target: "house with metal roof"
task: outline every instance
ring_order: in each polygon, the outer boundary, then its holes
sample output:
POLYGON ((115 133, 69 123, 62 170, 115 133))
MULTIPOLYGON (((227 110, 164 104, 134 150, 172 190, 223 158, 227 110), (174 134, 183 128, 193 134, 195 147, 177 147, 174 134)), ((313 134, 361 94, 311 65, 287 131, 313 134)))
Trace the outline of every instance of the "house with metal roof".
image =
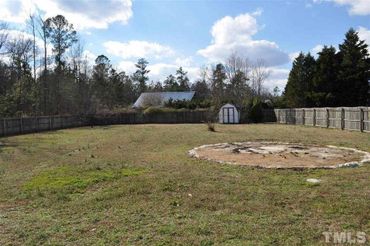
POLYGON ((174 101, 179 100, 191 101, 194 96, 195 92, 193 91, 188 91, 184 92, 148 92, 142 93, 136 101, 133 106, 133 108, 142 108, 152 106, 164 107, 162 106, 171 99, 174 101))

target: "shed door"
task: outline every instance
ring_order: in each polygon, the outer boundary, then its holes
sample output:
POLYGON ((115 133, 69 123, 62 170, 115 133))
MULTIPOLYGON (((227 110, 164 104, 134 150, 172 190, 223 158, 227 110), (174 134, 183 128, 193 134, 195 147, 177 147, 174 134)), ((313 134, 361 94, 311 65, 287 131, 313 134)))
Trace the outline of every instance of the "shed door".
POLYGON ((234 108, 232 107, 227 107, 223 108, 223 123, 230 124, 230 123, 234 123, 234 108))

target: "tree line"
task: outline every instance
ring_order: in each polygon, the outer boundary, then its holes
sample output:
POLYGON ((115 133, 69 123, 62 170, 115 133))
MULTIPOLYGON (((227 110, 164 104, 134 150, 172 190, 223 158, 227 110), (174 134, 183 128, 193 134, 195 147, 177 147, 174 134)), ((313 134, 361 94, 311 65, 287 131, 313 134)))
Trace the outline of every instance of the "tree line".
POLYGON ((369 54, 368 47, 364 40, 360 40, 357 32, 351 28, 345 35, 343 43, 339 45, 338 51, 332 46, 324 46, 316 59, 309 53, 308 54, 300 53, 293 63, 285 89, 279 102, 279 106, 286 107, 329 107, 352 106, 364 106, 369 105, 370 58, 369 54))
POLYGON ((204 68, 200 79, 191 83, 186 71, 180 66, 174 75, 170 75, 163 81, 149 81, 148 61, 141 57, 135 65, 136 71, 130 75, 123 71, 117 71, 105 55, 99 55, 92 64, 84 54, 84 48, 78 34, 71 23, 62 14, 46 19, 36 15, 31 15, 27 24, 28 28, 28 35, 11 36, 5 23, 0 25, 0 116, 76 114, 90 114, 102 110, 110 110, 130 106, 142 92, 159 91, 187 91, 192 90, 196 92, 196 107, 208 107, 212 105, 216 107, 227 101, 241 105, 252 96, 268 96, 267 90, 263 88, 263 83, 269 74, 262 61, 252 64, 234 54, 223 64, 218 64, 210 68, 204 68))
POLYGON ((131 106, 142 92, 179 91, 195 91, 195 98, 191 104, 170 101, 166 106, 177 108, 187 107, 192 109, 206 107, 219 108, 223 103, 230 102, 244 108, 270 101, 270 106, 287 107, 335 106, 351 106, 366 105, 368 100, 368 81, 370 77, 370 62, 367 46, 353 29, 349 30, 343 43, 339 47, 339 52, 332 46, 323 48, 316 60, 311 54, 301 53, 295 60, 284 91, 280 97, 277 88, 272 95, 264 85, 270 73, 262 60, 253 63, 234 52, 225 62, 202 68, 200 78, 191 82, 186 71, 181 67, 162 81, 150 81, 149 76, 148 61, 143 58, 138 59, 135 72, 131 74, 115 69, 108 57, 100 55, 92 62, 86 57, 82 43, 74 27, 64 16, 60 15, 46 19, 33 14, 28 21, 29 35, 11 36, 6 24, 0 24, 0 116, 4 117, 26 115, 91 114, 105 110, 110 111, 131 106))

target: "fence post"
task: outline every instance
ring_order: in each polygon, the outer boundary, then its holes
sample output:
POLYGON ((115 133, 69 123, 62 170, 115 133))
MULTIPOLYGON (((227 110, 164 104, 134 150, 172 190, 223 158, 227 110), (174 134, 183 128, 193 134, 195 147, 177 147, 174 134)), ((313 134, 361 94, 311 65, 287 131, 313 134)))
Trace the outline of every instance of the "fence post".
POLYGON ((330 119, 329 115, 330 113, 328 108, 326 108, 326 124, 328 129, 330 125, 330 119))
POLYGON ((345 126, 345 110, 343 107, 341 110, 341 130, 344 130, 345 126))
POLYGON ((364 130, 364 112, 363 108, 360 108, 360 131, 363 132, 364 130))
POLYGON ((35 132, 39 132, 40 126, 39 121, 39 117, 36 116, 35 119, 35 132))
POLYGON ((4 117, 3 122, 3 135, 6 136, 7 134, 7 127, 6 120, 4 117))
POLYGON ((23 133, 23 118, 21 115, 20 120, 20 132, 23 133))
POLYGON ((313 112, 313 117, 312 115, 313 121, 313 126, 316 126, 316 110, 314 107, 313 112))
POLYGON ((306 109, 302 108, 302 125, 305 125, 305 110, 306 109))

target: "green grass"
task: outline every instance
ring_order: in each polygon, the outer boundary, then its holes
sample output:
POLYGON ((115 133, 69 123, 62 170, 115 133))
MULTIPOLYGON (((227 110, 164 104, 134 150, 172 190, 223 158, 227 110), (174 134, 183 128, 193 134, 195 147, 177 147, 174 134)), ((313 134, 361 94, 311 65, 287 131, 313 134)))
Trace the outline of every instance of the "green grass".
POLYGON ((186 152, 195 146, 221 142, 263 140, 296 142, 315 144, 345 146, 370 151, 370 134, 364 133, 296 126, 260 124, 256 125, 216 125, 216 132, 209 132, 206 125, 130 125, 72 129, 4 138, 0 140, 0 245, 92 245, 168 245, 179 244, 192 245, 326 245, 322 231, 362 231, 370 236, 370 164, 357 168, 349 168, 330 170, 271 170, 218 164, 189 158, 186 152), (313 185, 306 182, 306 178, 320 178, 322 183, 313 185))
POLYGON ((77 168, 73 168, 69 166, 65 166, 63 167, 54 168, 48 171, 44 171, 34 177, 29 181, 24 184, 24 190, 29 191, 39 190, 53 191, 66 190, 70 191, 83 190, 89 186, 96 183, 110 180, 119 178, 125 176, 140 175, 143 171, 130 168, 121 169, 113 170, 101 170, 99 167, 94 170, 78 170, 77 168))

